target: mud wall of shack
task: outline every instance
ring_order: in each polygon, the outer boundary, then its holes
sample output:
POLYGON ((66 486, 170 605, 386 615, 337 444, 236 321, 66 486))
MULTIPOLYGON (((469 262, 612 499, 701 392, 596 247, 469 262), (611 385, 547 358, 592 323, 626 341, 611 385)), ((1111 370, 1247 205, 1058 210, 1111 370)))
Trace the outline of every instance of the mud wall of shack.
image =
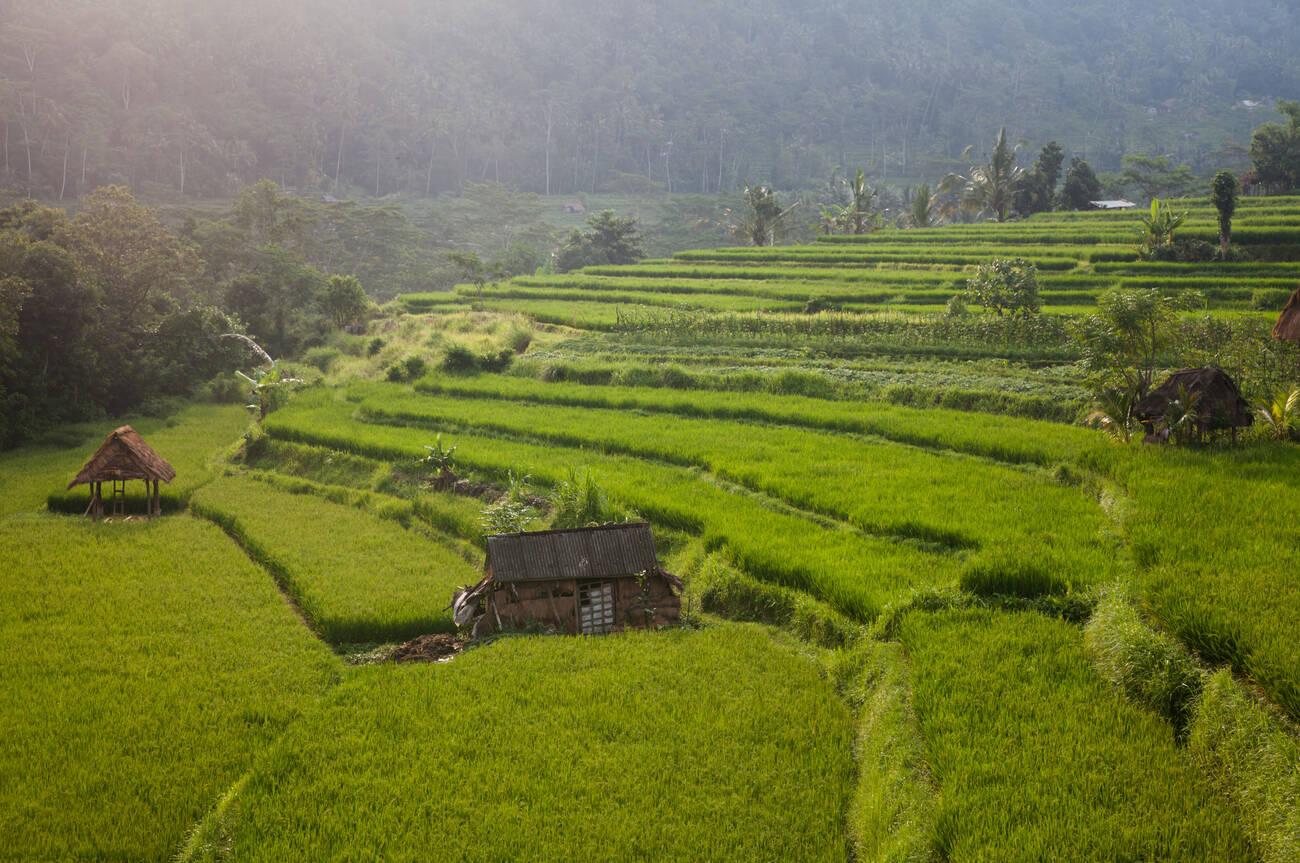
MULTIPOLYGON (((578 632, 578 581, 571 580, 514 583, 500 586, 490 594, 487 620, 495 630, 498 618, 502 629, 523 629, 533 625, 547 626, 573 635, 578 632)), ((613 579, 615 600, 615 630, 651 628, 675 625, 680 621, 680 599, 669 580, 660 575, 653 575, 643 581, 634 577, 613 579)))

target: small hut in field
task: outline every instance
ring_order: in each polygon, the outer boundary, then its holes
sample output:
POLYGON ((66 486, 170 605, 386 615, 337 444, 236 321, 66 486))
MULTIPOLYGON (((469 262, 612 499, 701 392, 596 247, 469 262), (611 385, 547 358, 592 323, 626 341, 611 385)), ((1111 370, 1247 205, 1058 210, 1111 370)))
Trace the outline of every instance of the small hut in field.
POLYGON ((456 623, 476 637, 499 631, 540 626, 571 634, 591 635, 675 625, 680 619, 682 581, 660 568, 650 525, 642 523, 505 535, 488 537, 485 576, 476 586, 458 592, 452 604, 456 623))
POLYGON ((1281 341, 1300 343, 1300 289, 1297 289, 1292 295, 1282 312, 1273 330, 1273 337, 1281 341))
POLYGON ((1189 402, 1193 402, 1197 420, 1195 431, 1197 438, 1203 438, 1215 432, 1229 430, 1236 434, 1237 429, 1251 427, 1255 418, 1235 381, 1221 369, 1213 367, 1182 370, 1174 373, 1162 384, 1138 402, 1134 409, 1134 416, 1146 429, 1149 441, 1157 442, 1168 436, 1166 418, 1175 402, 1186 396, 1189 402))
POLYGON ((110 483, 111 515, 122 515, 126 514, 126 484, 130 481, 139 480, 145 483, 147 497, 147 514, 151 516, 161 515, 160 483, 169 483, 177 476, 172 466, 154 451, 132 427, 127 425, 113 431, 68 486, 69 490, 80 485, 89 485, 91 498, 85 514, 98 519, 105 514, 103 487, 104 482, 110 483))

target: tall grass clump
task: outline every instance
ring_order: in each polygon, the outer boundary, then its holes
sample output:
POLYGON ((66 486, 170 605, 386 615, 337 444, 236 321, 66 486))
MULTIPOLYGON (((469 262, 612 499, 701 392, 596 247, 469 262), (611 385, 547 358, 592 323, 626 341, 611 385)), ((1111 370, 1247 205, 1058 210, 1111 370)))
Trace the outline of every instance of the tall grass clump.
POLYGON ((1180 733, 1186 729, 1202 686, 1202 674, 1196 663, 1177 640, 1148 626, 1120 589, 1112 589, 1105 592, 1085 630, 1085 646, 1094 665, 1102 676, 1132 699, 1150 708, 1171 721, 1180 733))

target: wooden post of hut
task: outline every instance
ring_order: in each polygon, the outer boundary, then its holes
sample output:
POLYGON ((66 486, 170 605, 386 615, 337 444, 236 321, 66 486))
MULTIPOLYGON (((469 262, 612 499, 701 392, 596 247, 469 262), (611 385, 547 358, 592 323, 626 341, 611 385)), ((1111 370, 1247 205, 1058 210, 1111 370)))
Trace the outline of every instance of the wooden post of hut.
POLYGON ((68 490, 80 485, 90 486, 90 498, 85 515, 97 519, 105 515, 103 484, 108 481, 110 488, 112 515, 126 515, 126 483, 138 479, 145 483, 147 499, 146 513, 151 517, 161 515, 160 483, 169 483, 177 476, 172 466, 158 455, 131 426, 122 426, 108 435, 104 442, 69 485, 68 490))

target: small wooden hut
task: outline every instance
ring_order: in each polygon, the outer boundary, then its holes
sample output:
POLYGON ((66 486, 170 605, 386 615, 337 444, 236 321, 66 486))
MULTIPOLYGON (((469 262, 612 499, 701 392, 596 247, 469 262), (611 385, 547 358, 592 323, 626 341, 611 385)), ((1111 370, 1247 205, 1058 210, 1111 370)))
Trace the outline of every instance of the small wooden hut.
POLYGON ((161 515, 160 482, 170 483, 177 475, 172 466, 154 451, 132 427, 128 425, 118 428, 108 435, 104 442, 69 485, 68 490, 80 485, 90 485, 90 500, 85 515, 100 519, 105 513, 103 483, 110 482, 111 515, 126 515, 126 482, 134 480, 144 481, 148 495, 147 514, 153 516, 161 515))
POLYGON ((1177 371, 1163 383, 1138 402, 1134 409, 1134 416, 1145 428, 1150 442, 1161 441, 1168 436, 1166 418, 1174 402, 1186 395, 1195 401, 1195 408, 1198 419, 1195 431, 1199 439, 1215 432, 1229 430, 1236 434, 1237 429, 1249 427, 1254 423, 1254 416, 1235 381, 1221 369, 1213 367, 1177 371))
POLYGON ((681 580, 660 569, 650 525, 641 523, 577 529, 501 535, 488 538, 484 578, 476 585, 458 592, 452 603, 456 624, 476 637, 499 631, 540 626, 571 634, 598 634, 675 625, 680 619, 681 580))
POLYGON ((1273 330, 1273 337, 1278 340, 1300 343, 1300 289, 1297 289, 1292 295, 1283 310, 1273 330))

